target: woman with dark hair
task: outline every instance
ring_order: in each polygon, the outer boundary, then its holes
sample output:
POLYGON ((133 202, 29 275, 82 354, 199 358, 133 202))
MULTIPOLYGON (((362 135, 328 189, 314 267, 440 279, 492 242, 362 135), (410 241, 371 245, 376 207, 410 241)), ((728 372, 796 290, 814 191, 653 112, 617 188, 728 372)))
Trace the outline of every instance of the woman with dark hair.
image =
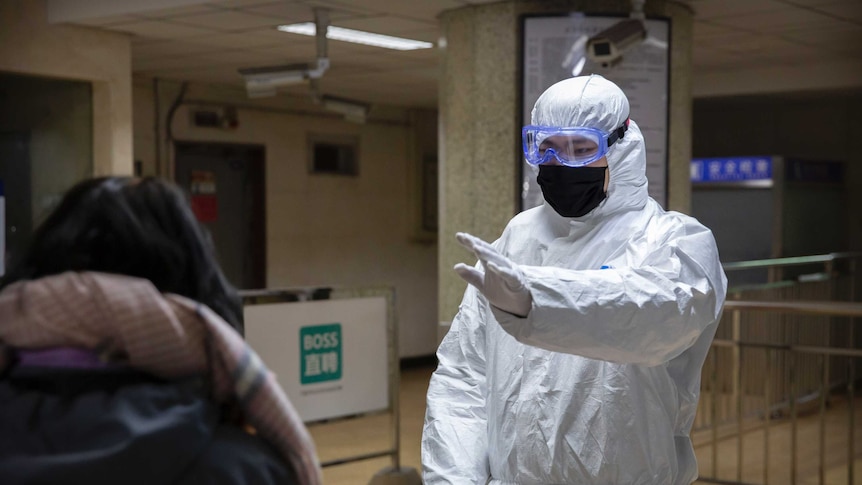
POLYGON ((235 328, 241 331, 241 306, 238 296, 220 270, 209 235, 198 225, 180 188, 154 178, 107 177, 86 180, 71 188, 59 206, 36 231, 27 254, 11 262, 9 270, 0 284, 0 289, 18 280, 30 280, 70 271, 92 271, 119 274, 147 279, 161 292, 182 295, 207 305, 235 328))
POLYGON ((241 329, 241 306, 237 295, 218 267, 210 240, 194 218, 180 189, 154 178, 105 177, 85 181, 73 187, 34 235, 27 253, 14 256, 0 288, 0 483, 180 483, 257 484, 294 483, 315 485, 322 481, 311 437, 275 379, 236 331, 241 329))

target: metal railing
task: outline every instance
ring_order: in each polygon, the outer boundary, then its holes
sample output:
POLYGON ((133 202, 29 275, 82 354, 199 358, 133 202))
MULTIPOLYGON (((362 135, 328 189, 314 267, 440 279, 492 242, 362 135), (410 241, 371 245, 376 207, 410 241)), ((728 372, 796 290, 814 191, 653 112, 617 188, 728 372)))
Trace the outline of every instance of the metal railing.
POLYGON ((856 271, 859 254, 843 253, 800 258, 791 258, 726 264, 725 270, 769 268, 771 278, 768 284, 731 289, 717 333, 703 369, 700 404, 692 435, 700 464, 700 482, 743 484, 762 483, 797 483, 801 476, 808 483, 854 483, 856 407, 855 384, 862 360, 862 353, 857 337, 862 335, 855 327, 862 321, 862 304, 856 294, 859 277, 856 271), (822 264, 822 271, 796 273, 793 281, 779 281, 777 277, 791 273, 787 267, 822 264), (846 413, 840 414, 841 402, 846 402, 846 413))

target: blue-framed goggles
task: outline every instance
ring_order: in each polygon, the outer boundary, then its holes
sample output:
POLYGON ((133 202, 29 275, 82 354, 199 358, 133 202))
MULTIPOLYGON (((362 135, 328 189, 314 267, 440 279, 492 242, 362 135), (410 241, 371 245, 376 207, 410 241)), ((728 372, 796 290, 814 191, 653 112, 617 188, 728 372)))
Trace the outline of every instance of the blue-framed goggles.
POLYGON ((523 127, 522 138, 524 154, 527 162, 533 165, 540 165, 556 159, 560 164, 571 167, 580 167, 591 163, 601 158, 607 153, 610 146, 623 137, 628 128, 630 120, 627 118, 623 125, 609 133, 591 127, 560 127, 529 125, 523 127))

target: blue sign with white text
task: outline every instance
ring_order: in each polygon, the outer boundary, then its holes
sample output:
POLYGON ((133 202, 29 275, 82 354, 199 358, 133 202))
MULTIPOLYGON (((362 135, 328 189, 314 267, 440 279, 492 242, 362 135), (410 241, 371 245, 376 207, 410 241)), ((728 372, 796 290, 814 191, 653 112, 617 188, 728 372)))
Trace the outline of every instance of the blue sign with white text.
POLYGON ((772 157, 730 157, 728 158, 712 158, 692 159, 690 178, 692 183, 722 182, 733 182, 759 180, 772 180, 772 157))

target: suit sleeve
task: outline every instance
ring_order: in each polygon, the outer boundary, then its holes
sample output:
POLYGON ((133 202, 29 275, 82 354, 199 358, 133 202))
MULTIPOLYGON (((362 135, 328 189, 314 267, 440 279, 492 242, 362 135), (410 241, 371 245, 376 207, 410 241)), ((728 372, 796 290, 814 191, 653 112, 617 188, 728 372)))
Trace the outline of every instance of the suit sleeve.
POLYGON ((422 454, 423 480, 425 484, 485 483, 489 475, 486 401, 487 391, 485 369, 485 323, 482 319, 482 307, 474 287, 468 286, 462 303, 449 331, 439 347, 437 354, 439 365, 431 379, 427 396, 427 406, 422 438, 422 454))
POLYGON ((703 331, 719 319, 726 292, 726 278, 721 267, 715 242, 711 232, 698 223, 676 225, 641 261, 632 266, 595 270, 573 270, 551 267, 522 266, 533 300, 533 306, 526 318, 520 318, 495 308, 493 314, 505 331, 524 344, 605 361, 652 366, 668 362, 694 344, 703 331))

